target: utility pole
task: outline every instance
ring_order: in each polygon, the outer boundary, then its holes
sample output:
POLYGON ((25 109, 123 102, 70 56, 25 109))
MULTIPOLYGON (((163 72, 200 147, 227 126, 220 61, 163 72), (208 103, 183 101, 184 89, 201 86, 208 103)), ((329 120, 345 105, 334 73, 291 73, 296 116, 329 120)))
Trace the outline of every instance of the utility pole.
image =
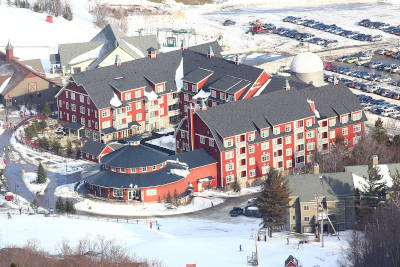
MULTIPOLYGON (((322 212, 321 227, 321 246, 323 249, 324 245, 324 229, 323 231, 324 227, 324 208, 322 212)), ((320 204, 323 209, 322 204, 322 203, 320 203, 320 204)))
POLYGON ((256 247, 255 256, 255 265, 258 266, 258 249, 257 244, 258 232, 256 237, 255 235, 255 249, 256 247))

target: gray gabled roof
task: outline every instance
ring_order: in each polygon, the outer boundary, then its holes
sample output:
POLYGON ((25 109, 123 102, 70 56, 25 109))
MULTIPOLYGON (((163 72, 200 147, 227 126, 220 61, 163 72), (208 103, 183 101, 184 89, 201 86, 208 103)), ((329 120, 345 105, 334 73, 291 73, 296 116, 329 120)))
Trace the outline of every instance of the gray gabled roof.
POLYGON ((186 75, 184 76, 183 80, 188 81, 193 83, 197 83, 209 76, 213 73, 213 71, 207 70, 199 67, 194 70, 190 72, 186 75))
POLYGON ((202 166, 204 166, 218 162, 203 148, 199 149, 197 149, 193 151, 188 152, 184 152, 176 155, 170 155, 171 159, 175 160, 177 159, 181 162, 188 164, 190 169, 196 168, 202 166))
POLYGON ((266 94, 262 94, 256 97, 213 107, 203 111, 200 110, 195 113, 202 119, 212 132, 220 149, 224 150, 222 144, 222 138, 230 137, 239 134, 277 125, 309 117, 315 116, 307 102, 308 99, 313 100, 321 118, 325 118, 337 116, 336 112, 331 108, 332 102, 337 106, 343 106, 346 112, 362 110, 356 97, 348 88, 342 85, 329 85, 321 87, 311 87, 300 90, 296 90, 284 91, 283 89, 266 94))
POLYGON ((195 51, 202 51, 201 47, 205 48, 211 46, 215 48, 214 51, 220 50, 219 44, 215 41, 213 42, 191 47, 186 50, 177 50, 165 53, 160 53, 153 59, 148 57, 142 58, 127 62, 122 63, 119 67, 114 65, 106 67, 90 70, 73 75, 72 78, 77 85, 82 85, 98 109, 110 107, 110 100, 113 96, 114 89, 121 91, 144 87, 147 92, 153 90, 151 86, 150 81, 166 82, 165 88, 165 92, 172 92, 177 91, 175 80, 176 70, 183 59, 183 64, 184 76, 199 68, 203 68, 214 72, 205 85, 214 81, 228 74, 232 73, 237 77, 241 79, 248 79, 254 82, 264 70, 242 64, 236 66, 234 62, 215 56, 209 59, 206 54, 202 54, 195 51))
POLYGON ((299 175, 294 175, 288 176, 289 188, 291 197, 299 197, 299 200, 306 202, 310 201, 314 201, 316 195, 326 197, 326 200, 331 201, 340 199, 339 197, 355 195, 355 191, 353 181, 352 173, 346 172, 339 172, 337 173, 307 174, 299 175))
MULTIPOLYGON (((93 58, 95 61, 90 64, 89 69, 97 68, 100 63, 113 51, 119 46, 123 50, 134 58, 139 58, 147 56, 147 49, 150 47, 154 47, 159 48, 157 37, 155 35, 126 37, 114 27, 108 23, 90 42, 63 44, 59 44, 59 53, 58 53, 61 66, 67 66, 71 61, 73 59, 85 53, 102 46, 97 58, 93 58)), ((51 60, 56 62, 56 56, 51 54, 51 60)))
POLYGON ((89 140, 82 146, 81 151, 82 153, 86 153, 97 156, 102 152, 107 145, 106 144, 90 140, 89 140))

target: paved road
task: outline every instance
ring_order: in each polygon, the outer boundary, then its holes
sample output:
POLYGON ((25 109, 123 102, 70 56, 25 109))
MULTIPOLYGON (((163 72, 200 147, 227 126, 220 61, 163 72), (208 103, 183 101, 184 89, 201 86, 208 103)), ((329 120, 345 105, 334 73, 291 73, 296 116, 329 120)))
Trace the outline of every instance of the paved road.
MULTIPOLYGON (((22 168, 27 172, 37 172, 37 166, 32 164, 28 163, 21 164, 8 159, 7 163, 7 167, 5 173, 9 187, 10 191, 22 196, 26 199, 31 202, 36 199, 39 205, 40 206, 46 208, 54 208, 56 199, 54 195, 55 188, 60 185, 77 182, 80 176, 79 174, 72 174, 67 176, 49 172, 47 174, 51 181, 46 190, 44 196, 37 196, 31 193, 24 183, 22 179, 22 168)), ((0 149, 3 145, 10 146, 10 139, 12 132, 10 131, 5 131, 0 137, 0 149)))

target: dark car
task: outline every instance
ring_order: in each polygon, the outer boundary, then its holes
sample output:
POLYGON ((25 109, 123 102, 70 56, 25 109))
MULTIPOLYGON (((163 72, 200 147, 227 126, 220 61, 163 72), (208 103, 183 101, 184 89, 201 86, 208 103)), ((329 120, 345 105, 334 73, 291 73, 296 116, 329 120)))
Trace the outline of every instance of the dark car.
POLYGON ((243 209, 239 207, 234 207, 229 213, 231 217, 236 217, 243 214, 243 209))
POLYGON ((237 23, 235 21, 228 19, 229 20, 225 20, 223 23, 223 26, 227 26, 234 25, 237 23))
POLYGON ((258 208, 259 207, 253 206, 249 206, 245 208, 244 215, 248 217, 252 217, 261 218, 262 216, 258 208))

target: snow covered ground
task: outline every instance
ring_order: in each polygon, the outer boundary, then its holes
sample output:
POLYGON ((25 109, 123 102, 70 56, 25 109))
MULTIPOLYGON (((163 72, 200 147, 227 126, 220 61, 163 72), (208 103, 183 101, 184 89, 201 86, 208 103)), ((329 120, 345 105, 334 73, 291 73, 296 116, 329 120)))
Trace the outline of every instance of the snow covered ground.
POLYGON ((49 178, 47 178, 47 180, 45 183, 41 184, 36 183, 37 178, 37 174, 32 172, 27 172, 23 174, 23 180, 26 186, 33 194, 37 194, 44 195, 44 191, 45 191, 49 183, 51 182, 49 178))
POLYGON ((15 136, 16 135, 22 136, 23 127, 19 127, 12 135, 10 142, 16 151, 20 153, 20 154, 24 160, 38 166, 40 161, 46 170, 56 173, 59 173, 64 175, 78 172, 88 167, 89 164, 93 164, 87 161, 81 160, 75 160, 69 159, 46 152, 35 151, 26 145, 24 145, 16 141, 15 136))
POLYGON ((75 209, 95 214, 121 216, 149 216, 170 215, 188 213, 212 207, 222 203, 224 199, 212 197, 194 197, 188 205, 175 208, 170 208, 164 203, 129 203, 109 202, 98 200, 85 199, 82 201, 75 204, 75 209))
MULTIPOLYGON (((68 240, 71 245, 76 245, 79 240, 84 239, 96 240, 101 236, 107 239, 112 239, 139 257, 161 260, 166 266, 184 266, 189 263, 197 264, 197 266, 228 266, 232 267, 247 266, 247 258, 255 249, 255 242, 253 238, 259 227, 259 219, 243 217, 233 218, 231 222, 222 223, 211 221, 186 218, 183 220, 178 218, 156 219, 160 226, 160 230, 149 227, 149 220, 130 220, 128 224, 122 220, 118 223, 99 218, 91 219, 60 216, 61 217, 46 217, 38 215, 16 215, 9 221, 6 215, 0 214, 0 246, 14 245, 23 245, 29 240, 35 240, 45 249, 56 254, 63 240, 68 240), (239 244, 242 244, 243 251, 239 252, 239 244)), ((273 238, 258 242, 258 249, 260 266, 267 267, 283 266, 284 260, 291 254, 299 259, 303 266, 336 266, 342 249, 347 247, 346 238, 351 232, 342 232, 340 241, 334 236, 325 237, 325 248, 321 248, 319 243, 312 242, 298 246, 299 235, 284 233, 274 233, 273 238), (286 237, 289 237, 289 245, 286 244, 286 237)), ((307 239, 312 240, 314 236, 302 236, 307 239)))
POLYGON ((175 139, 173 135, 169 135, 167 136, 163 136, 159 138, 148 141, 146 143, 152 144, 157 146, 169 149, 174 151, 176 150, 176 146, 175 139))
POLYGON ((225 197, 223 198, 232 197, 236 197, 251 194, 261 192, 262 188, 261 186, 256 186, 252 187, 242 188, 240 192, 235 192, 232 190, 227 191, 225 192, 218 190, 205 190, 201 192, 197 192, 193 194, 197 196, 208 197, 225 197))

